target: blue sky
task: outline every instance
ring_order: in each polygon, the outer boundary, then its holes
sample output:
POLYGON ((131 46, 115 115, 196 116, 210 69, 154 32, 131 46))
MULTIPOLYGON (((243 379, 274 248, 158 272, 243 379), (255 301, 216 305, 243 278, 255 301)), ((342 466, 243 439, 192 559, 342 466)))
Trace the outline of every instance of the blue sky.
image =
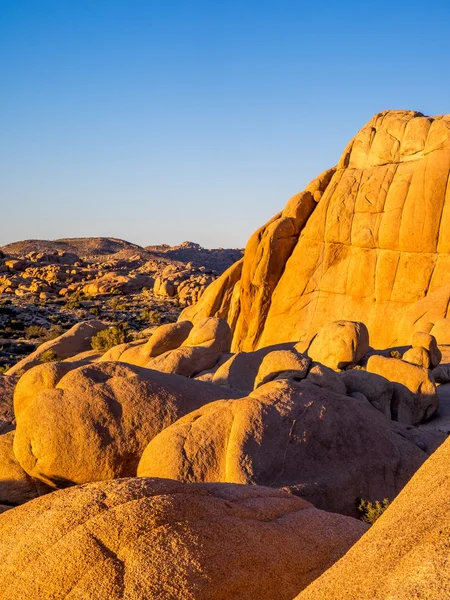
POLYGON ((413 109, 432 115, 450 112, 450 1, 361 1, 145 0, 0 0, 0 62, 2 89, 0 96, 0 245, 20 239, 113 235, 143 245, 193 240, 207 247, 242 247, 252 232, 283 207, 287 200, 323 170, 335 164, 349 139, 377 112, 389 108, 413 109))

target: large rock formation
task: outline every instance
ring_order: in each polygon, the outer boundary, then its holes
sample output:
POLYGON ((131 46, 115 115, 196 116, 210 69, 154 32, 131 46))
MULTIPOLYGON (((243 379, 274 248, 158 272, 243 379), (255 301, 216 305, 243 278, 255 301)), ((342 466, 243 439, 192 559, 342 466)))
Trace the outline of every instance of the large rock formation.
POLYGON ((0 583, 2 600, 69 598, 97 600, 173 600, 177 599, 216 600, 228 598, 238 600, 289 600, 344 554, 366 530, 366 526, 358 520, 317 510, 305 501, 282 491, 263 488, 222 484, 190 485, 165 480, 145 479, 125 479, 81 486, 57 492, 7 512, 0 519, 0 583))
POLYGON ((260 387, 246 398, 213 402, 183 417, 154 437, 143 453, 137 472, 140 476, 161 477, 186 481, 222 481, 282 487, 287 486, 319 508, 351 515, 357 515, 358 498, 377 500, 385 497, 394 498, 427 457, 426 453, 409 440, 406 427, 389 421, 365 399, 361 401, 320 388, 306 379, 299 382, 284 380, 273 381, 260 387))
POLYGON ((188 308, 184 317, 194 321, 210 316, 226 317, 234 333, 233 350, 251 350, 271 344, 289 341, 309 341, 324 324, 339 319, 362 321, 368 327, 372 346, 381 347, 409 344, 414 331, 436 334, 439 343, 450 342, 450 329, 446 319, 450 301, 450 188, 447 184, 450 170, 450 116, 432 117, 409 111, 387 111, 376 115, 349 143, 336 167, 322 174, 288 202, 284 210, 256 232, 249 240, 242 265, 233 267, 213 284, 196 306, 188 308))
POLYGON ((70 369, 70 363, 35 367, 22 377, 15 391, 16 434, 14 440, 14 453, 22 468, 30 475, 54 487, 134 475, 143 450, 152 438, 179 418, 205 404, 221 398, 237 397, 231 391, 221 387, 118 362, 103 362, 70 369))
POLYGON ((449 508, 450 482, 448 467, 450 460, 450 441, 446 441, 427 461, 406 486, 393 503, 356 545, 334 566, 298 596, 298 600, 385 600, 389 599, 402 600, 420 599, 425 600, 450 598, 450 573, 448 567, 450 528, 450 512, 449 508))

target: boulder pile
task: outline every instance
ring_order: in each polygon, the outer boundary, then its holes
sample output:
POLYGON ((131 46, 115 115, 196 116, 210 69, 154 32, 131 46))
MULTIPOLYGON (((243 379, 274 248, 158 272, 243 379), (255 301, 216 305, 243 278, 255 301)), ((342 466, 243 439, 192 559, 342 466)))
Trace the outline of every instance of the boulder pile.
MULTIPOLYGON (((146 277, 154 279, 154 295, 188 304, 178 320, 150 328, 137 339, 109 335, 101 318, 88 320, 41 346, 0 379, 0 597, 5 600, 105 599, 268 600, 373 600, 450 598, 450 582, 447 565, 450 529, 448 464, 450 447, 439 422, 450 417, 450 284, 448 280, 450 205, 450 116, 431 118, 415 112, 389 111, 376 115, 350 143, 337 166, 323 173, 250 239, 244 255, 215 280, 201 260, 218 258, 190 242, 177 247, 125 248, 119 239, 100 246, 121 249, 96 258, 104 267, 87 280, 71 281, 59 273, 90 268, 86 257, 52 253, 43 247, 26 257, 1 255, 3 278, 31 269, 45 269, 55 288, 83 289, 92 295, 112 293, 116 286, 139 286, 146 277), (156 271, 145 266, 148 253, 161 262, 156 271), (169 266, 164 257, 185 262, 169 266)), ((11 286, 12 293, 29 293, 34 281, 11 286)))

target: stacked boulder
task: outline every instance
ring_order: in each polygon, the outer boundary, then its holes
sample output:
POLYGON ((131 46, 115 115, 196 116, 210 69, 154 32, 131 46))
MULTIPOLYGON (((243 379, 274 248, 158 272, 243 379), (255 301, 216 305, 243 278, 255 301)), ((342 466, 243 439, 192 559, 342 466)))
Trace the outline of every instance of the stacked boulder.
POLYGON ((181 306, 187 306, 195 304, 203 294, 206 289, 217 277, 217 273, 204 267, 195 267, 189 262, 184 268, 178 268, 174 265, 170 265, 164 269, 160 275, 156 277, 153 289, 154 294, 158 296, 171 297, 178 297, 181 306))

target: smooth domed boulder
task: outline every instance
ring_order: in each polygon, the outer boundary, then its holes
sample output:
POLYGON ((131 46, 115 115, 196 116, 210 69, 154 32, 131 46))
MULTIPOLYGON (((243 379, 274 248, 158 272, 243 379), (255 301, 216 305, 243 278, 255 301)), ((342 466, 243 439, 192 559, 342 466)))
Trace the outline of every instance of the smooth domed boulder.
POLYGON ((394 392, 394 386, 392 382, 378 374, 369 372, 361 369, 351 369, 341 372, 339 375, 340 380, 344 383, 348 393, 362 393, 376 409, 383 413, 387 417, 391 420, 391 404, 394 392))
POLYGON ((122 343, 114 346, 102 354, 99 358, 98 362, 103 362, 116 361, 120 360, 122 355, 129 350, 133 352, 133 355, 139 355, 142 348, 147 342, 144 340, 140 339, 129 342, 122 343))
POLYGON ((293 349, 295 343, 286 343, 259 349, 253 352, 239 352, 233 355, 216 370, 213 377, 214 384, 241 391, 245 393, 249 393, 253 391, 257 374, 261 364, 266 355, 276 350, 288 350, 293 349))
POLYGON ((224 484, 184 484, 165 480, 132 478, 91 484, 59 491, 7 512, 0 519, 0 580, 2 584, 2 600, 61 598, 75 597, 93 600, 117 600, 125 598, 136 600, 186 599, 211 600, 230 598, 237 600, 289 600, 343 555, 367 529, 366 525, 354 519, 317 510, 304 500, 282 491, 265 488, 224 484))
POLYGON ((64 362, 51 362, 36 366, 26 372, 19 380, 14 390, 14 411, 15 415, 19 415, 22 410, 43 390, 54 389, 61 378, 72 370, 83 366, 78 363, 64 362))
POLYGON ((15 427, 14 423, 15 421, 13 406, 13 396, 15 387, 18 381, 16 377, 7 375, 0 375, 0 434, 5 433, 15 427))
POLYGON ((138 366, 145 366, 151 359, 169 351, 179 348, 186 340, 193 326, 191 322, 187 321, 178 321, 180 322, 166 324, 162 325, 155 330, 148 341, 138 343, 130 344, 116 352, 114 356, 108 353, 103 356, 101 360, 118 360, 130 364, 134 364, 138 366))
POLYGON ((13 452, 14 430, 0 436, 0 504, 12 507, 22 504, 51 491, 51 489, 40 481, 29 476, 22 468, 15 457, 13 452))
POLYGON ((368 351, 369 347, 369 338, 366 326, 362 323, 347 321, 335 321, 328 324, 321 328, 308 347, 308 354, 313 360, 331 368, 337 370, 356 364, 363 358, 368 351))
POLYGON ((413 599, 430 600, 444 599, 450 597, 450 573, 448 567, 450 528, 450 513, 449 509, 450 481, 448 474, 448 466, 450 462, 450 442, 446 441, 422 466, 394 501, 363 537, 349 551, 345 556, 298 596, 296 600, 316 600, 320 598, 331 600, 409 600, 413 599))
POLYGON ((421 422, 429 419, 438 411, 439 401, 434 380, 429 370, 396 358, 389 358, 378 355, 371 355, 367 363, 367 371, 378 374, 395 383, 392 404, 392 413, 395 420, 416 425, 421 422), (401 416, 404 409, 406 416, 401 416), (408 422, 409 417, 413 420, 408 422))
POLYGON ((417 348, 426 350, 429 355, 430 359, 430 364, 431 368, 437 367, 441 361, 442 357, 441 351, 438 347, 436 339, 434 336, 428 333, 420 332, 415 332, 412 337, 411 345, 413 349, 417 348))
POLYGON ((346 395, 347 390, 345 385, 334 370, 319 363, 312 362, 310 366, 308 373, 304 381, 315 385, 322 388, 327 389, 337 394, 346 395))
POLYGON ((181 375, 188 377, 193 377, 203 371, 213 368, 223 353, 229 353, 232 335, 226 320, 215 318, 209 318, 195 324, 188 336, 179 348, 169 351, 149 360, 146 367, 163 372, 181 375))
POLYGON ((431 369, 431 360, 429 352, 425 348, 421 347, 414 347, 407 350, 402 356, 402 360, 411 364, 427 369, 431 369))
POLYGON ((450 115, 430 117, 415 111, 390 110, 377 113, 346 146, 335 168, 327 170, 309 184, 276 215, 252 235, 246 247, 240 275, 231 281, 229 275, 218 278, 191 312, 198 319, 213 315, 218 304, 234 333, 232 352, 253 350, 285 341, 309 342, 326 323, 340 319, 363 322, 368 326, 372 347, 379 348, 409 345, 414 331, 436 334, 439 343, 450 343, 450 328, 446 319, 450 297, 448 270, 450 210, 448 187, 450 168, 450 115))
POLYGON ((277 378, 284 378, 301 380, 305 378, 307 374, 311 359, 299 353, 295 350, 277 350, 267 354, 263 359, 256 375, 254 387, 256 388, 264 384, 277 378))
POLYGON ((33 352, 17 363, 7 371, 8 375, 14 375, 28 370, 36 365, 40 364, 42 355, 46 352, 50 351, 54 353, 59 360, 67 359, 85 351, 91 350, 91 343, 92 337, 108 327, 99 320, 90 320, 75 324, 72 328, 60 336, 54 339, 43 343, 33 352))
POLYGON ((319 508, 356 516, 357 499, 362 497, 369 500, 395 497, 412 475, 427 458, 427 454, 402 433, 405 428, 388 420, 367 402, 363 404, 354 399, 336 394, 306 381, 277 380, 260 387, 246 398, 213 402, 185 416, 156 436, 145 449, 138 467, 138 475, 161 477, 186 481, 223 481, 281 487, 287 486, 319 508))
POLYGON ((17 413, 17 426, 14 444, 15 455, 23 469, 30 475, 56 487, 126 476, 135 475, 138 462, 145 447, 155 435, 182 416, 213 400, 232 397, 232 392, 213 385, 117 362, 104 362, 73 369, 55 381, 54 386, 30 388, 26 396, 21 388, 17 390, 20 409, 17 413))

